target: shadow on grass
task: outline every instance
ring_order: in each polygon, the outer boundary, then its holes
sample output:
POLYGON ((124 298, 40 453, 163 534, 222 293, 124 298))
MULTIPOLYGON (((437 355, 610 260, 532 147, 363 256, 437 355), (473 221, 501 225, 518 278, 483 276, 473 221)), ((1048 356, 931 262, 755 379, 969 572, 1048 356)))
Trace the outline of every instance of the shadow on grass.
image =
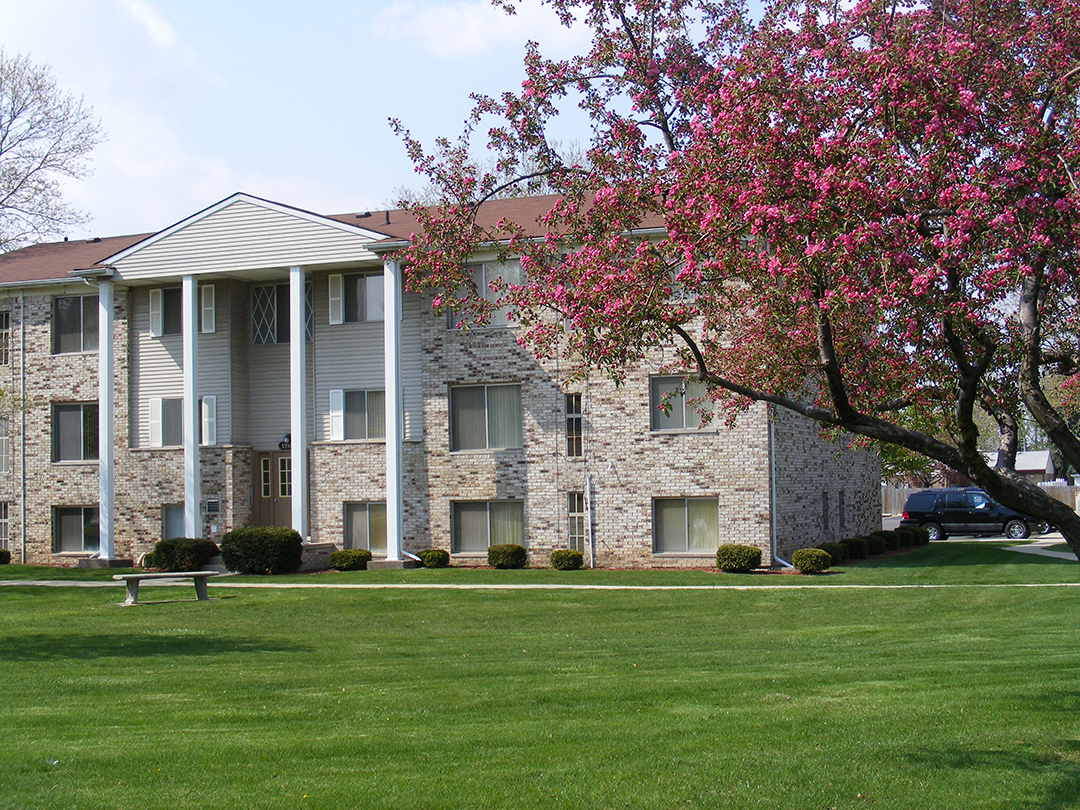
POLYGON ((1041 796, 1033 795, 1017 806, 1018 810, 1063 810, 1076 807, 1077 796, 1080 796, 1080 741, 1063 740, 1058 742, 1058 750, 1053 753, 1026 757, 1016 752, 970 748, 959 750, 933 751, 928 750, 906 757, 910 762, 926 770, 952 770, 975 769, 985 772, 1026 773, 1038 775, 1045 788, 1041 796))
POLYGON ((3 644, 3 657, 10 661, 43 661, 69 659, 136 658, 160 656, 179 657, 214 656, 227 653, 302 652, 310 649, 305 645, 276 640, 218 637, 201 635, 181 636, 98 633, 83 635, 38 633, 5 640, 3 644))
POLYGON ((1006 547, 1017 543, 988 543, 984 541, 966 542, 941 542, 896 555, 872 560, 848 561, 842 565, 865 568, 897 569, 910 568, 926 568, 936 566, 998 566, 1005 565, 1026 567, 1067 564, 1076 564, 1072 561, 1010 551, 1006 547))

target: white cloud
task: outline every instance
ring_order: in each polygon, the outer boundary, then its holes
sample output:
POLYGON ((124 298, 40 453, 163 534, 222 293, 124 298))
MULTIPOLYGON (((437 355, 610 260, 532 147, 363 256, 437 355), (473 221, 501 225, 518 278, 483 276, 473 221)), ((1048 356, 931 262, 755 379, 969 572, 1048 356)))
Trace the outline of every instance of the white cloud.
POLYGON ((520 3, 516 14, 510 15, 492 6, 489 0, 457 0, 453 2, 424 2, 420 0, 397 0, 377 16, 374 30, 378 36, 407 40, 411 46, 437 57, 465 57, 486 55, 498 50, 508 48, 519 50, 524 42, 531 39, 547 46, 546 53, 553 56, 564 55, 580 51, 588 42, 588 33, 579 26, 569 30, 561 26, 553 11, 535 2, 520 3))
POLYGON ((120 5, 133 17, 140 23, 153 43, 162 48, 170 48, 176 45, 178 41, 178 37, 173 27, 160 13, 144 0, 120 0, 120 5))

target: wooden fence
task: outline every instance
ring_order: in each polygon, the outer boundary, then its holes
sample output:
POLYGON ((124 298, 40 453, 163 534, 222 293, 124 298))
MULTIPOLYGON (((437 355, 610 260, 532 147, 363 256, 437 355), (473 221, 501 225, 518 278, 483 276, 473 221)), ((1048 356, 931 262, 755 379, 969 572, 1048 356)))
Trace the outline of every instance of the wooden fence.
MULTIPOLYGON (((882 488, 882 515, 900 515, 908 495, 922 488, 898 487, 885 484, 882 488)), ((1063 484, 1042 484, 1041 487, 1054 498, 1076 509, 1077 505, 1077 496, 1080 491, 1079 487, 1063 484)))

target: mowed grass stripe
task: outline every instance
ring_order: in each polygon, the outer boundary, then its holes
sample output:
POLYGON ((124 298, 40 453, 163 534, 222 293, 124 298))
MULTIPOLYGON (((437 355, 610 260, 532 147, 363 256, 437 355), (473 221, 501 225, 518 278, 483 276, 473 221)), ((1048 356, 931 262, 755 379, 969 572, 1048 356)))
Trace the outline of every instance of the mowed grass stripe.
POLYGON ((210 603, 178 602, 121 609, 110 591, 21 588, 0 591, 1 673, 8 702, 0 720, 0 807, 678 807, 1071 807, 1080 786, 1077 637, 1072 591, 1011 589, 683 591, 267 591, 228 589, 210 603))

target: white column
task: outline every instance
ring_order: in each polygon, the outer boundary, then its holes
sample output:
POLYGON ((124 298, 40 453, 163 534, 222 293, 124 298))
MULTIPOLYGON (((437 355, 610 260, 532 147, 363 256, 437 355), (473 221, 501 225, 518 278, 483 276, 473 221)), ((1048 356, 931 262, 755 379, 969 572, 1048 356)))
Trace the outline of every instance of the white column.
POLYGON ((291 506, 292 514, 291 518, 292 528, 297 531, 305 543, 308 538, 307 516, 308 486, 306 429, 307 425, 306 368, 306 304, 305 273, 302 267, 291 267, 289 271, 290 285, 290 310, 289 314, 290 346, 291 464, 292 488, 291 506))
POLYGON ((98 288, 99 346, 98 434, 99 464, 99 559, 114 559, 114 353, 113 349, 114 283, 110 281, 101 281, 98 288))
POLYGON ((197 283, 193 276, 185 275, 182 280, 183 409, 184 483, 184 532, 186 537, 202 538, 200 469, 199 464, 199 431, 200 411, 198 397, 198 312, 197 283))
POLYGON ((384 266, 384 358, 385 413, 387 560, 396 561, 401 559, 403 527, 403 398, 402 394, 400 353, 401 335, 401 294, 400 263, 386 259, 384 266))

